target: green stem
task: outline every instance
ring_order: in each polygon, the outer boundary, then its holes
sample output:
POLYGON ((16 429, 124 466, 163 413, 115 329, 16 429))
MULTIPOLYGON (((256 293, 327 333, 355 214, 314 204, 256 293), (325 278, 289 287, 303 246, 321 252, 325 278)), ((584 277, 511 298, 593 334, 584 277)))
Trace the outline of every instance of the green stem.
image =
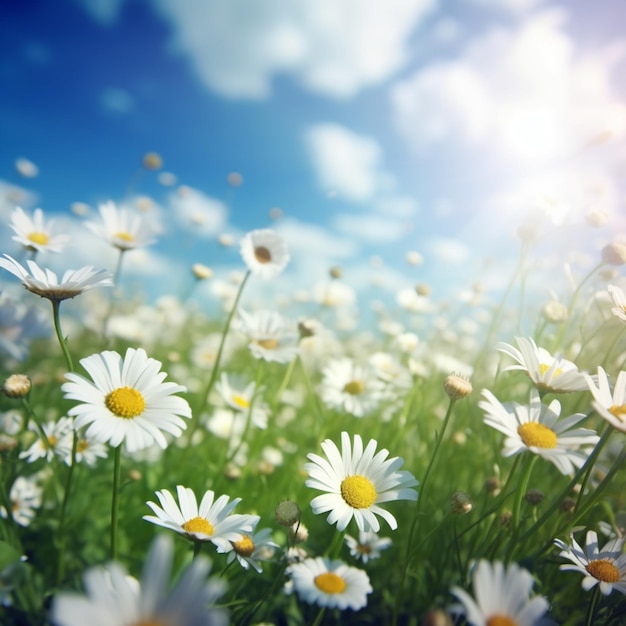
POLYGON ((318 613, 314 622, 313 621, 313 626, 318 626, 320 625, 323 618, 325 611, 325 607, 321 607, 321 608, 318 613))
POLYGON ((590 600, 587 614, 585 622, 585 626, 592 626, 594 623, 594 617, 600 595, 600 587, 598 583, 594 589, 590 600))
POLYGON ((538 458, 537 454, 528 460, 519 486, 516 492, 512 516, 512 522, 513 532, 507 552, 506 563, 510 562, 516 547, 518 547, 517 538, 519 534, 520 526, 520 517, 523 499, 527 491, 532 470, 538 458))
POLYGON ((61 584, 64 574, 66 539, 66 534, 65 530, 67 509, 72 489, 74 470, 76 463, 76 454, 78 442, 78 433, 73 428, 73 435, 72 444, 70 465, 67 473, 63 499, 59 519, 59 552, 57 566, 57 573, 56 582, 58 587, 61 584))
POLYGON ((67 343, 62 333, 60 321, 60 300, 51 300, 52 304, 54 325, 56 334, 67 364, 67 369, 70 373, 74 370, 71 356, 67 347, 67 343))
POLYGON ((114 449, 114 470, 112 496, 111 517, 110 539, 111 549, 111 559, 116 561, 117 555, 117 539, 118 523, 119 501, 120 474, 121 462, 121 444, 114 449))

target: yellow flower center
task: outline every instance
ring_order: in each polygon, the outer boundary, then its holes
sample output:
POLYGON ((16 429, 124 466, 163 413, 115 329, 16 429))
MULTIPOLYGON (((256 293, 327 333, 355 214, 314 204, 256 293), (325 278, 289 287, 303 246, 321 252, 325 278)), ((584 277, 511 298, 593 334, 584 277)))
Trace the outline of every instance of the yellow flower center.
POLYGON ((259 263, 264 264, 270 263, 272 259, 270 251, 266 247, 262 246, 257 246, 254 250, 254 254, 256 259, 259 263))
POLYGON ((501 615, 496 614, 487 619, 486 626, 518 626, 517 622, 507 616, 501 615))
POLYGON ((149 618, 150 619, 142 619, 138 622, 134 622, 131 626, 167 626, 167 624, 166 623, 161 621, 161 620, 149 618))
POLYGON ((80 439, 77 444, 77 451, 78 453, 82 453, 86 451, 89 447, 89 443, 85 440, 84 439, 80 439))
POLYGON ((614 405, 609 408, 609 412, 621 421, 624 421, 626 418, 626 403, 621 405, 614 405))
POLYGON ((554 431, 543 424, 535 422, 528 422, 519 426, 517 431, 523 442, 528 447, 535 447, 549 449, 556 447, 557 443, 557 436, 554 431))
POLYGON ((48 441, 51 447, 53 447, 57 444, 58 440, 58 439, 55 435, 51 435, 48 437, 48 441))
POLYGON ((248 400, 242 396, 240 395, 235 394, 231 396, 231 401, 240 408, 245 409, 249 408, 250 404, 248 400))
POLYGON ((349 382, 344 385, 343 391, 351 395, 359 395, 364 391, 365 387, 363 381, 359 380, 354 380, 349 382))
POLYGON ((48 243, 49 239, 48 235, 43 232, 31 232, 27 237, 28 240, 36 244, 42 245, 46 245, 48 243))
POLYGON ((357 551, 362 554, 370 554, 372 551, 372 547, 368 544, 360 544, 360 542, 357 546, 357 551))
POLYGON ((343 578, 331 572, 325 572, 320 574, 314 578, 314 583, 317 588, 324 593, 329 594, 338 594, 343 592, 346 588, 346 583, 343 578))
POLYGON ((201 533, 210 536, 214 534, 214 528, 210 522, 204 518, 200 517, 195 517, 183 523, 182 527, 186 532, 195 533, 201 533))
POLYGON ((105 397, 105 406, 114 414, 119 417, 126 418, 133 418, 142 414, 145 408, 145 401, 141 393, 133 388, 125 386, 114 390, 105 397))
POLYGON ((590 575, 602 582, 614 583, 620 581, 620 572, 616 566, 610 561, 603 559, 599 559, 590 561, 585 568, 590 575))
POLYGON ((114 234, 114 238, 116 238, 127 242, 131 242, 135 240, 135 237, 131 234, 125 231, 121 231, 114 234))
POLYGON ((252 539, 249 535, 244 534, 241 540, 232 543, 234 549, 238 554, 242 556, 247 557, 251 556, 255 549, 255 545, 252 539))
POLYGON ((279 341, 273 337, 268 339, 260 339, 255 342, 260 346, 265 349, 272 350, 276 349, 279 345, 279 341))
POLYGON ((346 503, 353 508, 368 508, 375 502, 378 495, 371 481, 367 478, 361 475, 354 475, 345 478, 341 483, 340 489, 341 495, 346 503))
MULTIPOLYGON (((546 372, 553 365, 543 364, 543 363, 539 365, 539 371, 541 375, 545 374, 546 372)), ((555 377, 561 374, 562 372, 562 368, 558 368, 554 371, 553 376, 555 377)))

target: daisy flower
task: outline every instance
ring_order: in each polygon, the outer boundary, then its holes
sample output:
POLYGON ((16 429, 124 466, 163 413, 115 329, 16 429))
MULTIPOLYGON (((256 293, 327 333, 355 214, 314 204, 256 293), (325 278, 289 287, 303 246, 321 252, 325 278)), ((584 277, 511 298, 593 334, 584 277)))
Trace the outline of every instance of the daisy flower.
POLYGON ((106 241, 112 246, 122 251, 148 246, 155 241, 152 229, 148 227, 143 216, 133 213, 126 209, 120 209, 112 202, 108 202, 99 206, 99 212, 103 223, 86 222, 86 226, 95 234, 106 241))
POLYGON ((549 602, 542 596, 529 597, 534 583, 532 575, 526 570, 513 563, 506 567, 500 562, 491 563, 480 559, 473 573, 473 587, 475 599, 460 587, 453 587, 450 592, 457 597, 461 604, 453 608, 454 612, 462 613, 471 626, 488 626, 498 624, 510 626, 537 626, 542 623, 552 623, 543 618, 549 607, 549 602))
POLYGON ((227 373, 222 373, 221 378, 215 386, 225 403, 235 412, 247 414, 251 411, 250 421, 258 428, 263 429, 267 428, 268 408, 261 400, 254 398, 257 391, 256 382, 251 382, 242 389, 237 389, 230 385, 227 373))
POLYGON ((356 417, 361 417, 370 412, 377 407, 383 396, 384 384, 377 379, 372 368, 356 364, 352 359, 345 357, 331 360, 323 369, 322 374, 323 378, 320 387, 320 394, 323 401, 330 408, 344 411, 356 417))
POLYGON ((258 573, 262 573, 262 568, 258 561, 269 561, 274 555, 276 550, 279 546, 271 540, 272 529, 266 528, 251 534, 243 534, 241 540, 232 542, 233 549, 228 553, 227 560, 227 565, 236 559, 244 569, 248 570, 251 566, 258 573))
POLYGON ((626 433, 626 371, 620 371, 618 376, 612 393, 609 384, 608 377, 604 369, 598 366, 597 381, 587 374, 584 375, 594 399, 592 405, 595 411, 615 428, 626 433))
MULTIPOLYGON (((22 476, 18 476, 11 487, 9 498, 11 505, 11 512, 13 520, 18 524, 25 527, 29 525, 35 516, 35 510, 41 506, 42 498, 42 489, 33 479, 22 476)), ((0 517, 7 518, 7 512, 4 507, 0 507, 0 517)))
POLYGON ((241 542, 245 533, 251 533, 259 517, 251 515, 233 514, 232 511, 242 499, 236 498, 229 504, 229 497, 223 494, 215 501, 215 494, 211 489, 205 493, 199 505, 192 489, 177 485, 178 505, 169 490, 156 491, 161 507, 152 501, 146 503, 157 516, 147 515, 142 518, 149 522, 175 531, 193 541, 214 543, 218 552, 230 552, 233 548, 232 542, 241 542))
POLYGON ((229 622, 227 611, 214 607, 215 601, 225 592, 225 583, 217 579, 207 579, 210 569, 209 561, 200 556, 185 567, 174 586, 170 588, 170 579, 174 557, 174 550, 171 539, 165 535, 155 538, 148 554, 140 581, 128 576, 122 566, 115 562, 103 567, 94 567, 87 570, 83 577, 86 595, 69 592, 58 593, 53 600, 52 611, 52 622, 57 626, 82 626, 89 623, 99 626, 133 626, 152 624, 162 626, 227 626, 229 622))
POLYGON ((370 560, 379 558, 381 551, 389 548, 392 544, 392 539, 385 537, 380 537, 375 532, 369 531, 365 532, 361 531, 358 536, 358 539, 348 535, 345 536, 345 542, 349 549, 351 555, 357 559, 359 559, 366 563, 370 560))
POLYGON ((66 457, 71 450, 71 436, 67 437, 73 430, 73 420, 69 417, 63 417, 56 422, 51 421, 41 426, 46 438, 45 442, 40 436, 39 428, 31 422, 30 429, 39 435, 37 439, 28 449, 20 453, 19 458, 24 459, 30 464, 41 458, 45 458, 49 463, 54 458, 55 454, 62 457, 66 457), (69 448, 66 446, 69 438, 69 448))
POLYGON ((76 373, 67 373, 65 377, 69 381, 61 385, 67 399, 77 400, 81 403, 71 408, 67 414, 76 416, 75 428, 87 427, 86 436, 115 447, 124 442, 127 449, 131 453, 149 446, 155 442, 163 449, 168 443, 162 431, 178 437, 187 426, 181 417, 191 418, 191 410, 186 400, 172 394, 186 391, 186 387, 170 382, 162 382, 168 374, 160 372, 161 362, 149 357, 143 349, 128 348, 124 357, 113 351, 106 351, 81 359, 80 363, 91 377, 93 382, 76 373))
POLYGON ((249 338, 249 349, 254 358, 281 363, 288 363, 293 360, 298 353, 298 336, 294 328, 279 314, 273 311, 265 310, 251 313, 241 310, 239 312, 238 329, 249 338))
POLYGON ((481 393, 485 399, 479 402, 479 407, 485 411, 484 423, 507 435, 504 445, 503 455, 506 457, 515 455, 527 450, 553 463, 562 474, 572 474, 575 468, 581 467, 599 438, 594 430, 573 427, 587 417, 581 412, 559 420, 561 405, 556 399, 548 405, 543 404, 536 389, 531 389, 529 405, 521 405, 515 402, 502 404, 490 391, 485 389, 481 393))
POLYGON ((291 578, 293 588, 301 599, 310 604, 315 604, 321 607, 358 610, 366 606, 367 602, 367 595, 373 591, 368 575, 365 571, 349 566, 340 560, 331 560, 326 558, 308 558, 299 563, 294 563, 287 568, 287 573, 291 578))
POLYGON ((586 535, 586 541, 584 551, 571 534, 571 546, 556 538, 554 543, 561 549, 560 556, 574 563, 561 565, 559 570, 566 571, 576 571, 583 574, 582 588, 587 591, 599 584, 601 593, 608 595, 615 589, 626 596, 626 555, 623 551, 625 541, 624 537, 612 539, 600 550, 598 546, 598 538, 595 531, 589 530, 586 535))
POLYGON ((626 296, 621 288, 615 285, 608 285, 608 292, 614 305, 611 309, 611 313, 620 320, 626 322, 626 296))
POLYGON ((355 435, 353 447, 347 432, 342 432, 341 436, 342 450, 338 449, 334 442, 328 439, 321 444, 327 459, 311 453, 306 456, 312 461, 304 466, 309 475, 305 486, 327 492, 311 500, 311 506, 315 514, 330 512, 326 520, 331 524, 337 524, 338 530, 344 531, 351 519, 355 519, 359 531, 380 531, 380 526, 376 514, 383 518, 393 530, 398 527, 394 516, 379 505, 386 502, 400 500, 417 500, 417 491, 412 488, 419 483, 409 471, 398 471, 404 461, 398 457, 388 458, 389 452, 385 448, 376 453, 377 442, 372 439, 364 450, 360 435, 355 435))
POLYGON ((35 294, 53 301, 60 301, 74 297, 90 289, 102 286, 113 286, 112 275, 108 270, 98 270, 91 266, 85 266, 78 270, 66 270, 60 281, 55 273, 48 269, 42 269, 32 260, 27 261, 28 270, 9 255, 3 254, 4 258, 0 258, 0 266, 20 279, 25 288, 35 294))
MULTIPOLYGON (((90 467, 94 467, 100 458, 106 458, 108 455, 107 447, 103 443, 90 438, 79 436, 76 449, 76 462, 85 464, 90 467)), ((68 450, 63 460, 69 467, 72 462, 71 450, 73 442, 73 437, 69 432, 64 441, 60 442, 60 447, 64 450, 68 450)))
POLYGON ((27 356, 29 347, 29 339, 46 336, 50 333, 47 319, 39 309, 27 306, 10 298, 6 293, 0 291, 0 352, 4 353, 17 360, 21 361, 27 356))
POLYGON ((241 239, 240 248, 242 257, 248 269, 252 274, 257 275, 264 279, 270 279, 280 274, 289 262, 290 257, 286 243, 276 232, 270 229, 261 229, 249 232, 241 239))
POLYGON ((516 370, 524 371, 539 390, 543 392, 568 392, 586 390, 587 386, 584 376, 579 372, 576 365, 558 355, 553 357, 546 349, 537 346, 532 338, 524 338, 516 337, 518 349, 506 343, 499 342, 495 349, 508 355, 518 362, 517 364, 506 367, 503 371, 516 370))
POLYGON ((35 209, 32 218, 24 212, 22 208, 16 207, 11 215, 11 222, 10 226, 15 234, 12 239, 24 246, 27 250, 38 252, 51 252, 60 253, 69 241, 68 235, 54 235, 52 231, 54 222, 50 220, 47 224, 44 218, 43 211, 39 208, 35 209))

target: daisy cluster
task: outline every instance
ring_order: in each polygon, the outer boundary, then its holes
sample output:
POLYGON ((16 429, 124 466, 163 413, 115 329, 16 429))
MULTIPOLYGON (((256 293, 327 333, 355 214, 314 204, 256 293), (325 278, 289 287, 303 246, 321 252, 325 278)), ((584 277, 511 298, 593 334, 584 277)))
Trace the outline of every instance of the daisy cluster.
MULTIPOLYGON (((215 243, 238 252, 239 269, 226 279, 204 259, 192 266, 179 295, 165 294, 153 304, 138 302, 126 294, 125 265, 162 234, 143 201, 137 208, 107 202, 82 226, 112 252, 113 268, 71 263, 71 237, 60 222, 15 207, 10 220, 14 248, 0 254, 0 348, 4 375, 0 403, 0 623, 72 626, 90 621, 105 626, 186 626, 232 624, 469 624, 475 626, 529 626, 558 623, 619 624, 626 613, 626 494, 623 469, 626 458, 626 299, 618 268, 626 264, 623 242, 607 243, 590 275, 554 287, 549 300, 520 311, 475 289, 461 296, 459 308, 435 301, 427 284, 399 288, 394 306, 373 302, 374 327, 360 328, 355 288, 339 266, 328 267, 328 278, 261 307, 250 293, 281 284, 290 268, 291 250, 280 229, 261 228, 236 238, 224 232, 215 243), (219 304, 210 315, 193 296, 203 289, 219 304), (75 268, 55 272, 46 264, 51 255, 75 268), (538 316, 533 325, 520 321, 521 314, 538 316)), ((157 171, 161 157, 149 154, 143 168, 157 171)), ((425 262, 417 251, 406 252, 412 267, 425 262)))

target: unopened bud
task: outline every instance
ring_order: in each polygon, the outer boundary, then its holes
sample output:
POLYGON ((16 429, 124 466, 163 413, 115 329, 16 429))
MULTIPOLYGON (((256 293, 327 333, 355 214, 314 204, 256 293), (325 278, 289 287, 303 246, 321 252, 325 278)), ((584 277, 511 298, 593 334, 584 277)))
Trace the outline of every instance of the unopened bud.
POLYGON ((444 388, 449 397, 455 400, 464 398, 472 392, 472 386, 469 380, 457 374, 449 374, 444 381, 444 388))
POLYGON ((8 398, 18 398, 25 397, 30 392, 32 384, 30 378, 23 374, 15 374, 8 377, 3 383, 2 390, 8 398))
POLYGON ((532 506, 537 506, 543 501, 545 496, 544 493, 539 490, 535 489, 529 489, 525 495, 526 502, 532 506))
POLYGON ((163 166, 163 162, 161 157, 158 153, 154 152, 150 152, 145 154, 143 158, 143 164, 146 169, 153 170, 159 170, 163 166))
POLYGON ((330 277, 334 279, 338 279, 342 277, 343 273, 343 271, 341 267, 337 266, 332 266, 329 271, 330 277))
POLYGON ((576 501, 572 498, 567 497, 561 503, 559 507, 560 511, 564 513, 572 513, 576 507, 576 501))
POLYGON ((473 505, 472 501, 470 497, 467 493, 460 491, 453 493, 450 499, 450 508, 452 513, 458 515, 464 515, 472 511, 473 505))
POLYGON ((275 510, 275 517, 278 523, 284 526, 289 527, 299 522, 301 518, 301 512, 299 506, 293 501, 288 500, 280 503, 275 510))
POLYGON ((501 526, 508 529, 511 525, 512 519, 512 513, 509 511, 505 511, 500 515, 499 522, 500 526, 501 526))
POLYGON ((423 617, 422 626, 453 626, 454 622, 448 613, 440 609, 430 611, 423 617))
POLYGON ((212 278, 213 274, 212 269, 205 265, 197 263, 192 266, 192 272, 195 277, 199 280, 204 280, 212 278))
POLYGON ((499 494, 501 489, 501 484, 499 478, 495 476, 486 479, 484 483, 484 487, 486 492, 490 495, 495 496, 499 494))
POLYGON ((604 247, 601 252, 601 258, 604 263, 615 266, 618 266, 626 264, 626 244, 619 242, 612 242, 604 247))

